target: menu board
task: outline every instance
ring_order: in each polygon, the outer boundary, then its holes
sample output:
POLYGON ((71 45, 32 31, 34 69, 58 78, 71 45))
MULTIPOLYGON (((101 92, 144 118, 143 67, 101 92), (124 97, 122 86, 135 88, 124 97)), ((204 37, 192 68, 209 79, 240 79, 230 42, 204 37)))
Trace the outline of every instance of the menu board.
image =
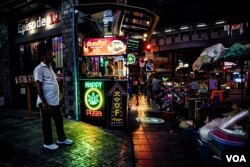
POLYGON ((126 39, 110 38, 87 38, 83 40, 83 56, 93 56, 102 55, 100 56, 109 55, 122 55, 126 54, 126 50, 127 46, 126 43, 126 39))
POLYGON ((16 84, 22 84, 35 83, 34 76, 32 75, 23 75, 15 77, 16 84))

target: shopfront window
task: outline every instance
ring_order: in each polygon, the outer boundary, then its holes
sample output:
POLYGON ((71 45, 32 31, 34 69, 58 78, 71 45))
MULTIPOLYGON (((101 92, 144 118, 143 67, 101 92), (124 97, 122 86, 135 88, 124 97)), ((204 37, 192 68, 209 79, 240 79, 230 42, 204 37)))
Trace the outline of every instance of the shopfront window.
POLYGON ((19 46, 20 60, 20 70, 21 74, 31 74, 36 65, 39 63, 38 52, 38 45, 43 42, 35 42, 33 43, 22 45, 19 46))
POLYGON ((34 69, 40 62, 40 60, 38 54, 39 47, 42 45, 46 45, 47 50, 48 49, 52 49, 53 53, 55 54, 54 63, 53 67, 56 73, 59 70, 63 67, 63 54, 62 41, 62 37, 55 37, 53 38, 52 38, 45 40, 38 41, 26 44, 19 45, 20 63, 20 74, 27 75, 32 74, 34 69))
POLYGON ((63 36, 59 37, 52 38, 52 48, 53 52, 55 55, 54 62, 55 60, 55 66, 58 70, 59 69, 63 67, 63 45, 62 47, 63 43, 62 45, 63 40, 62 37, 63 36))

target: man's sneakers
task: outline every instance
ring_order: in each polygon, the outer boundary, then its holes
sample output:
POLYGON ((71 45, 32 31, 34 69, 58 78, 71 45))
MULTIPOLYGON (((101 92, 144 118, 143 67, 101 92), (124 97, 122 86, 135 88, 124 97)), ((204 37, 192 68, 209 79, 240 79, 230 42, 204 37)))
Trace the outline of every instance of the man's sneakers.
POLYGON ((54 144, 56 143, 50 144, 48 145, 44 144, 44 148, 50 149, 51 150, 55 150, 59 148, 59 146, 57 146, 61 144, 62 145, 72 145, 73 141, 69 139, 66 139, 62 141, 57 140, 57 143, 58 145, 54 144))
POLYGON ((66 139, 62 141, 57 140, 57 144, 71 145, 73 142, 73 141, 69 139, 66 139))
POLYGON ((55 150, 58 149, 59 145, 58 147, 57 145, 53 143, 54 144, 50 144, 48 145, 44 144, 44 147, 51 150, 55 150))

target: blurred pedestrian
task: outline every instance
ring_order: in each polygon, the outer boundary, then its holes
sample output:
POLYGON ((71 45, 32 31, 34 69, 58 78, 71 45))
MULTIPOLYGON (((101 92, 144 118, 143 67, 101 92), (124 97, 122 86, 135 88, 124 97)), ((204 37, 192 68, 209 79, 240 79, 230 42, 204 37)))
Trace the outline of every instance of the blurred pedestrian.
POLYGON ((132 90, 133 80, 131 76, 129 76, 128 81, 128 90, 129 98, 133 97, 132 96, 132 92, 133 94, 132 90))
POLYGON ((217 90, 218 88, 218 81, 219 80, 215 79, 212 75, 208 81, 208 86, 209 94, 210 96, 213 90, 217 90))
POLYGON ((158 100, 159 89, 159 85, 161 81, 161 80, 158 79, 154 77, 152 81, 152 91, 153 97, 152 95, 153 100, 152 98, 154 104, 156 104, 157 98, 158 100))
POLYGON ((145 93, 145 84, 146 84, 144 79, 143 76, 142 77, 141 76, 139 80, 140 84, 140 89, 139 93, 142 95, 146 94, 145 93))
POLYGON ((139 78, 134 77, 133 80, 132 90, 133 94, 136 96, 136 104, 138 107, 139 103, 139 96, 138 98, 139 94, 139 89, 140 83, 138 79, 139 78))
POLYGON ((56 75, 53 70, 50 64, 53 60, 53 55, 51 51, 46 51, 48 50, 44 49, 40 52, 41 61, 39 65, 37 65, 33 72, 34 77, 35 79, 37 91, 38 93, 37 104, 40 108, 42 120, 42 126, 44 141, 44 147, 53 150, 58 148, 58 145, 56 145, 53 141, 51 122, 51 118, 53 118, 55 125, 57 133, 58 141, 57 139, 57 144, 60 144, 70 145, 74 142, 71 140, 66 138, 63 125, 63 117, 61 111, 59 100, 60 100, 59 94, 59 87, 58 83, 56 79, 56 75))

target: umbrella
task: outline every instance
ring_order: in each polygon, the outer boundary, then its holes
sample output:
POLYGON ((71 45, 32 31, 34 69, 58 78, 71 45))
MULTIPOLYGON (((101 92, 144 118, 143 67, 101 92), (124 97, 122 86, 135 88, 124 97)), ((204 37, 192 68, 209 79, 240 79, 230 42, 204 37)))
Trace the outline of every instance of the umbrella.
POLYGON ((208 64, 213 62, 217 60, 217 59, 220 55, 225 49, 225 47, 220 43, 213 45, 204 49, 200 55, 195 62, 194 62, 192 67, 193 71, 199 71, 201 67, 205 64, 208 64))
POLYGON ((243 45, 239 43, 236 43, 234 44, 230 47, 221 53, 222 54, 218 57, 217 61, 243 61, 250 58, 249 56, 250 52, 250 48, 249 46, 250 44, 243 45))

